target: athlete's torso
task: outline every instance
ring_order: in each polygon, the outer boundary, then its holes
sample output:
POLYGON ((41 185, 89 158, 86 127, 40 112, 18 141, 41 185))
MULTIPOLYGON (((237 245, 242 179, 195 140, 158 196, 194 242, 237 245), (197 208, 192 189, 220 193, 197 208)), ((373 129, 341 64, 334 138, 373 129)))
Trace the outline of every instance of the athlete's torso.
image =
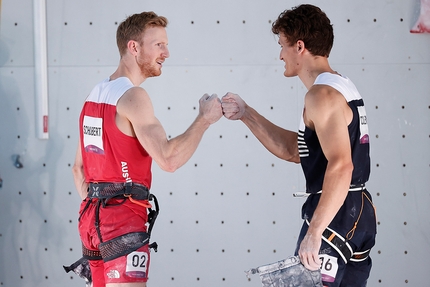
POLYGON ((91 92, 86 100, 80 116, 80 140, 85 176, 87 182, 133 182, 142 184, 150 188, 152 177, 151 170, 152 159, 141 145, 136 137, 129 136, 120 131, 117 126, 115 121, 116 117, 116 106, 118 101, 125 92, 134 86, 127 77, 122 77, 111 81, 107 79, 97 85, 91 92))
MULTIPOLYGON (((351 181, 351 185, 361 185, 368 181, 370 170, 369 139, 367 121, 363 100, 354 85, 348 78, 328 73, 324 73, 318 76, 314 84, 322 84, 331 86, 342 94, 345 98, 353 114, 353 118, 351 122, 348 126, 351 148, 352 158, 354 168, 351 181)), ((300 160, 306 179, 306 191, 311 194, 307 199, 302 208, 302 218, 310 220, 319 202, 320 196, 318 192, 322 190, 322 186, 327 165, 327 161, 320 146, 316 132, 305 126, 302 118, 298 135, 300 160)), ((364 188, 361 192, 349 191, 343 204, 332 221, 329 226, 344 236, 355 226, 357 231, 376 233, 376 226, 375 211, 372 205, 365 197, 366 196, 371 199, 370 193, 364 188)), ((353 241, 358 240, 354 236, 353 241)))
MULTIPOLYGON (((368 180, 370 172, 369 139, 366 113, 364 107, 364 103, 354 84, 347 78, 339 75, 328 73, 322 73, 317 78, 314 84, 321 84, 331 86, 342 94, 345 98, 353 114, 353 118, 348 127, 354 168, 352 176, 351 184, 356 185, 363 184, 368 180)), ((316 193, 322 190, 322 186, 327 165, 327 160, 325 157, 318 139, 317 133, 313 130, 305 126, 302 116, 298 134, 298 142, 301 165, 306 179, 306 192, 311 193, 316 193)))

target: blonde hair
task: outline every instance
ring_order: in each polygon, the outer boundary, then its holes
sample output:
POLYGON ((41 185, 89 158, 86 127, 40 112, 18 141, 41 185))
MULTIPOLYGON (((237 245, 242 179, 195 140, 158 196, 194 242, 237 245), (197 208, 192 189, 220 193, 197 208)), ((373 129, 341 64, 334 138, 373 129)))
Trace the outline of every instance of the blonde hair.
POLYGON ((145 31, 149 27, 159 26, 160 27, 167 27, 168 22, 167 18, 158 15, 151 11, 149 12, 143 12, 139 14, 134 14, 126 18, 118 27, 116 35, 117 45, 121 56, 125 54, 127 47, 129 41, 132 40, 140 42, 141 36, 145 31))

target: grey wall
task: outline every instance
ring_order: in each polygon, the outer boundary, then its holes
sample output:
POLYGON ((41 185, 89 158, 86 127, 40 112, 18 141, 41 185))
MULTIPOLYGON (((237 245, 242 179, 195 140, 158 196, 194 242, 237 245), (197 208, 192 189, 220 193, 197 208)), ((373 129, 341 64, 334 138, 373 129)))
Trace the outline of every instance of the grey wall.
MULTIPOLYGON (((189 1, 47 0, 48 69, 49 83, 49 140, 39 140, 36 135, 36 102, 34 88, 33 2, 29 0, 2 0, 1 4, 0 41, 0 177, 4 180, 0 192, 0 286, 84 286, 84 282, 75 275, 63 273, 62 265, 68 265, 80 257, 80 242, 77 230, 77 214, 80 201, 74 187, 71 171, 78 139, 78 117, 83 101, 93 86, 113 72, 118 62, 115 38, 116 26, 128 15, 150 9, 170 20, 168 31, 171 57, 166 61, 162 77, 149 79, 142 85, 151 95, 157 115, 170 137, 183 132, 197 115, 198 99, 205 93, 216 93, 221 96, 230 91, 238 93, 262 114, 279 125, 292 130, 297 130, 305 89, 297 78, 284 78, 277 40, 270 32, 271 23, 283 10, 301 3, 297 1, 224 1, 189 1), (13 155, 19 155, 24 168, 14 168, 13 155)), ((335 32, 335 43, 330 59, 333 67, 353 80, 364 98, 370 123, 372 162, 372 174, 368 185, 377 207, 379 226, 377 245, 372 252, 374 266, 368 286, 428 286, 430 243, 430 218, 428 208, 430 204, 430 35, 409 33, 419 14, 419 1, 390 0, 340 1, 311 1, 321 7, 333 21, 335 32)), ((154 164, 153 192, 160 199, 161 213, 153 231, 153 239, 159 243, 159 252, 152 254, 149 286, 261 286, 258 276, 247 279, 243 270, 285 258, 293 253, 299 228, 302 199, 294 199, 291 193, 305 190, 300 167, 277 159, 264 149, 242 123, 222 119, 207 131, 198 150, 188 163, 173 174, 163 172, 154 164)))

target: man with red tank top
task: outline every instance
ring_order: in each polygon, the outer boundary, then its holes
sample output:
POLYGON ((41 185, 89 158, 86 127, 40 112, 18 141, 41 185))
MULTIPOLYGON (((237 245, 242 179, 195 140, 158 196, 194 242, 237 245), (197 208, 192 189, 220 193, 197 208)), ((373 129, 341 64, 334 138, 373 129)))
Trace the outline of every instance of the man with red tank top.
POLYGON ((151 185, 151 164, 153 159, 164 171, 173 172, 187 162, 196 149, 205 131, 222 116, 221 105, 217 95, 204 95, 199 102, 199 114, 189 128, 182 134, 172 139, 167 139, 164 128, 154 114, 154 110, 149 95, 140 85, 149 77, 159 76, 165 59, 169 57, 168 42, 166 31, 167 19, 152 12, 144 12, 129 17, 120 24, 117 30, 117 43, 121 59, 118 68, 111 76, 95 86, 86 100, 79 119, 80 139, 73 168, 74 181, 79 194, 83 201, 80 208, 79 231, 83 245, 84 261, 89 262, 93 287, 107 286, 114 287, 137 286, 146 287, 150 260, 149 249, 155 245, 149 243, 149 235, 158 210, 153 210, 149 201, 153 200, 158 208, 155 197, 149 192, 151 185))

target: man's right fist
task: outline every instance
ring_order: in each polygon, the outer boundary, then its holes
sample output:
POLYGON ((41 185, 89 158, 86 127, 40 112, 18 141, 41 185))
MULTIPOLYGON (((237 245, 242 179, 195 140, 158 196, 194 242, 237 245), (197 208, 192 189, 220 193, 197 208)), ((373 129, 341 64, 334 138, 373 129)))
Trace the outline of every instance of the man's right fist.
POLYGON ((212 94, 210 97, 208 94, 204 94, 199 101, 201 115, 210 123, 208 124, 212 124, 219 120, 222 116, 222 112, 220 100, 216 94, 212 94))

